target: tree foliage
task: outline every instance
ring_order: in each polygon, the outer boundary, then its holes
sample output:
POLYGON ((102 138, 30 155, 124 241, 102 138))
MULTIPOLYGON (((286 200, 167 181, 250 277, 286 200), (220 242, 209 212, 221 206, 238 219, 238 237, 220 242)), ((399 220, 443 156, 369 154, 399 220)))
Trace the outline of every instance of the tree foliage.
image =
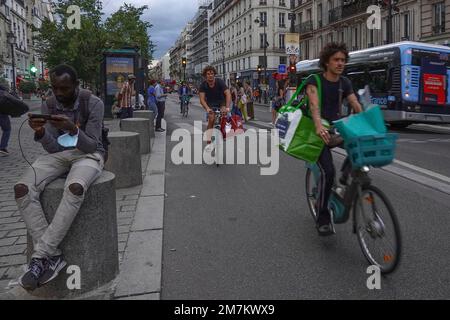
POLYGON ((151 61, 153 50, 153 45, 148 34, 152 24, 141 19, 147 6, 137 8, 126 3, 116 12, 103 23, 102 18, 102 6, 99 0, 56 0, 52 5, 56 21, 45 20, 39 30, 34 38, 36 51, 39 56, 51 67, 64 63, 71 65, 76 69, 81 80, 94 87, 99 84, 101 73, 101 63, 103 59, 103 51, 107 49, 116 49, 124 47, 139 47, 143 58, 151 61), (81 29, 68 29, 67 21, 72 15, 67 13, 67 8, 71 5, 77 5, 81 12, 81 29))

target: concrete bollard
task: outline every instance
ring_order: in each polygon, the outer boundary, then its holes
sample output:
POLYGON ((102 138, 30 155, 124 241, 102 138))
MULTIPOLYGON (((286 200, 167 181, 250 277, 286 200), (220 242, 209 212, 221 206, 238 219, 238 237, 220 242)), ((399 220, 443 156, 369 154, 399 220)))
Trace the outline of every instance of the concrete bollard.
POLYGON ((154 112, 150 110, 141 110, 137 111, 134 111, 134 117, 137 118, 145 118, 150 120, 150 136, 151 138, 155 138, 154 123, 154 112))
POLYGON ((150 120, 142 118, 130 118, 126 119, 121 119, 121 131, 135 132, 139 133, 140 143, 140 154, 147 154, 151 152, 151 145, 150 130, 149 128, 150 124, 150 120))
POLYGON ((108 160, 105 165, 105 169, 113 173, 116 177, 116 187, 117 189, 130 187, 140 185, 142 184, 142 168, 140 150, 139 134, 134 132, 118 131, 120 132, 109 132, 108 137, 111 143, 109 147, 109 153, 108 160))
MULTIPOLYGON (((118 275, 119 269, 118 244, 116 204, 115 177, 113 173, 104 170, 101 176, 94 182, 86 192, 85 199, 66 236, 59 247, 63 252, 67 265, 59 274, 57 278, 32 292, 33 296, 50 299, 75 298, 109 284, 118 275), (80 289, 76 288, 78 278, 80 282, 80 289), (75 285, 69 289, 70 284, 75 285)), ((63 196, 65 179, 58 179, 47 185, 41 196, 41 203, 47 221, 51 222, 63 196)), ((29 262, 33 249, 32 239, 28 235, 28 260, 29 262)))

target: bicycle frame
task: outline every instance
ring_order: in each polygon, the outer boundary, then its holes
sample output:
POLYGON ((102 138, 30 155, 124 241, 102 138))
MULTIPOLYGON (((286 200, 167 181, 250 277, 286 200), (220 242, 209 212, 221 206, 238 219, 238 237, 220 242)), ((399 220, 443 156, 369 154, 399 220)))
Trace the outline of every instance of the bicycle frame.
MULTIPOLYGON (((352 179, 351 184, 347 187, 342 199, 342 197, 336 193, 336 186, 333 186, 328 205, 333 214, 333 222, 336 224, 341 224, 345 223, 349 220, 351 211, 352 211, 355 197, 358 196, 357 199, 360 199, 360 194, 361 196, 363 186, 371 184, 371 180, 368 174, 370 168, 364 167, 356 170, 352 170, 351 175, 352 179)), ((306 163, 306 167, 312 171, 316 185, 320 179, 320 169, 316 163, 306 163)), ((356 233, 356 220, 353 214, 353 224, 354 230, 356 233)))

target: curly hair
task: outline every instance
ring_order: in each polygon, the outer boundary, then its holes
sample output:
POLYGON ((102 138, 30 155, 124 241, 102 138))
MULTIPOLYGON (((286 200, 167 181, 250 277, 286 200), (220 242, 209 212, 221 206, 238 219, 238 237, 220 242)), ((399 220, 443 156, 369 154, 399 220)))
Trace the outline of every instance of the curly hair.
POLYGON ((326 64, 329 63, 329 59, 335 54, 339 52, 343 53, 345 55, 346 61, 347 63, 349 59, 349 53, 348 51, 345 43, 337 43, 333 42, 328 44, 324 47, 320 53, 319 67, 320 66, 325 72, 327 69, 326 64))
POLYGON ((202 73, 203 77, 206 77, 207 72, 212 71, 213 71, 215 76, 217 73, 216 69, 213 66, 209 65, 204 68, 202 73))

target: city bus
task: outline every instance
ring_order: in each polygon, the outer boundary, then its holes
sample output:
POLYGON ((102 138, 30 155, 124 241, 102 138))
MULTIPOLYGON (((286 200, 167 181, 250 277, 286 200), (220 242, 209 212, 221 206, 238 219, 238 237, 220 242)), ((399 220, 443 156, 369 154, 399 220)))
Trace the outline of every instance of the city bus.
MULTIPOLYGON (((416 42, 404 41, 397 43, 351 52, 349 60, 344 73, 352 82, 355 93, 367 85, 370 89, 372 103, 380 105, 382 109, 387 123, 394 127, 406 127, 412 123, 446 124, 450 123, 450 47, 416 42)), ((310 74, 320 72, 319 59, 302 61, 296 64, 297 75, 300 81, 310 74)))

